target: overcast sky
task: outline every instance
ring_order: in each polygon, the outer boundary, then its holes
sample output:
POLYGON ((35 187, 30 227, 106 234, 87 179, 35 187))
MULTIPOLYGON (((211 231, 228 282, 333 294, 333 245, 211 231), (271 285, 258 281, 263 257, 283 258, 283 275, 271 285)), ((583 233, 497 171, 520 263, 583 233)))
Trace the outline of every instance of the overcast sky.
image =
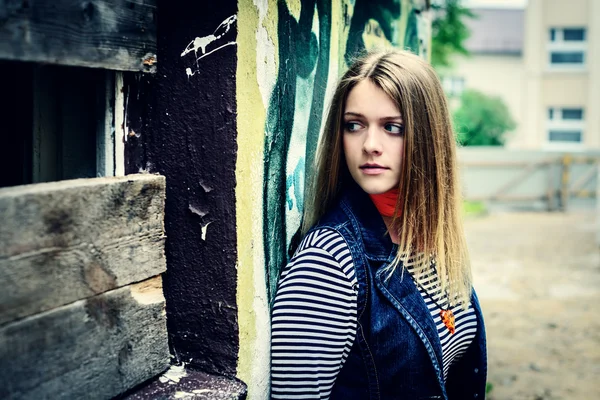
POLYGON ((471 7, 487 7, 510 8, 523 8, 527 5, 527 0, 463 0, 464 6, 471 7))

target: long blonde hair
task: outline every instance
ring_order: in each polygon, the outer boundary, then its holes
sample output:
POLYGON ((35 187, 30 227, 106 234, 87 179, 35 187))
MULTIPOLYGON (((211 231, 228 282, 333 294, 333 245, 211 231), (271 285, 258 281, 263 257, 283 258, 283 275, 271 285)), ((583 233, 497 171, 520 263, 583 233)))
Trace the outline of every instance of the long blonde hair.
MULTIPOLYGON (((399 241, 398 254, 387 272, 392 275, 400 263, 416 253, 435 256, 436 268, 443 289, 448 292, 451 304, 468 304, 472 287, 472 281, 469 256, 461 220, 461 199, 456 157, 456 142, 444 93, 435 71, 425 60, 407 51, 395 50, 384 50, 369 53, 355 61, 341 79, 333 96, 317 155, 314 178, 307 191, 302 230, 304 234, 314 225, 336 201, 345 182, 352 179, 347 168, 343 151, 343 113, 348 94, 358 82, 368 79, 384 91, 397 105, 403 118, 405 130, 398 203, 395 208, 404 212, 390 224, 397 230, 399 241)), ((419 257, 416 268, 416 279, 420 280, 430 263, 430 257, 419 257)))

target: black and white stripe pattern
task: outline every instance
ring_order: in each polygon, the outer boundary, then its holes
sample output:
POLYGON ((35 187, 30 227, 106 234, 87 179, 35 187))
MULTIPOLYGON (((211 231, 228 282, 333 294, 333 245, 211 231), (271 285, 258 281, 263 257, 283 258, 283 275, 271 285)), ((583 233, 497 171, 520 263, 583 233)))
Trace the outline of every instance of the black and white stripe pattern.
POLYGON ((272 398, 299 399, 328 399, 336 378, 347 357, 355 338, 357 326, 357 292, 354 288, 357 283, 351 256, 346 243, 339 233, 330 229, 321 229, 306 236, 290 262, 282 273, 272 311, 271 368, 271 390, 272 398))
MULTIPOLYGON (((327 399, 355 339, 357 326, 357 283, 351 256, 345 240, 339 233, 330 229, 322 229, 313 232, 305 237, 292 259, 282 273, 274 303, 272 314, 271 367, 271 396, 275 399, 327 399)), ((440 309, 433 299, 443 307, 447 307, 447 298, 442 295, 433 264, 431 271, 420 277, 417 286, 436 324, 442 347, 444 378, 448 375, 449 368, 461 357, 475 337, 477 326, 474 310, 470 304, 466 311, 459 306, 452 308, 455 318, 456 331, 452 336, 440 318, 440 309)), ((413 277, 417 258, 405 260, 404 265, 413 277)))
POLYGON ((435 264, 431 263, 431 269, 418 277, 418 284, 415 278, 415 262, 409 261, 403 264, 416 282, 419 291, 425 302, 436 325, 442 348, 444 379, 446 380, 449 369, 454 362, 458 361, 465 352, 476 336, 477 328, 476 316, 474 310, 471 305, 465 310, 459 305, 452 307, 451 309, 455 317, 455 333, 451 334, 444 324, 440 317, 441 305, 446 311, 449 307, 448 302, 448 298, 441 290, 438 277, 435 270, 435 264))

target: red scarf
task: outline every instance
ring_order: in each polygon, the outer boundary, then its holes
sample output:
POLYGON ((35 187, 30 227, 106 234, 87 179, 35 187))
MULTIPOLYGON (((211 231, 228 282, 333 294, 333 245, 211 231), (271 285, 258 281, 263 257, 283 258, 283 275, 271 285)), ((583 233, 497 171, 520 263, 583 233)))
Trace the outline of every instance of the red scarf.
MULTIPOLYGON (((371 194, 369 195, 380 214, 387 217, 392 217, 394 213, 399 196, 399 192, 397 188, 394 188, 384 193, 378 194, 371 194)), ((402 213, 402 209, 400 208, 397 215, 399 217, 402 213)))

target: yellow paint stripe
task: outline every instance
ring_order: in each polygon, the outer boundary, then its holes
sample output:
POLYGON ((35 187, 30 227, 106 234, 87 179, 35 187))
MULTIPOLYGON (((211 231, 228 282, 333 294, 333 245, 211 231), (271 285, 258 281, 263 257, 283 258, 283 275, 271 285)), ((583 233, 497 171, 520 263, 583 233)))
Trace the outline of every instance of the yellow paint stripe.
POLYGON ((260 91, 257 73, 257 33, 259 26, 259 12, 267 12, 267 16, 263 23, 276 47, 276 22, 273 24, 273 11, 277 4, 273 0, 268 3, 269 10, 259 10, 252 0, 240 0, 238 4, 238 19, 236 87, 237 109, 237 140, 238 148, 236 168, 236 209, 238 266, 237 295, 239 338, 239 348, 237 370, 237 377, 248 385, 248 400, 266 398, 269 384, 269 324, 268 303, 266 291, 262 228, 262 204, 264 133, 266 121, 266 111, 260 91))

